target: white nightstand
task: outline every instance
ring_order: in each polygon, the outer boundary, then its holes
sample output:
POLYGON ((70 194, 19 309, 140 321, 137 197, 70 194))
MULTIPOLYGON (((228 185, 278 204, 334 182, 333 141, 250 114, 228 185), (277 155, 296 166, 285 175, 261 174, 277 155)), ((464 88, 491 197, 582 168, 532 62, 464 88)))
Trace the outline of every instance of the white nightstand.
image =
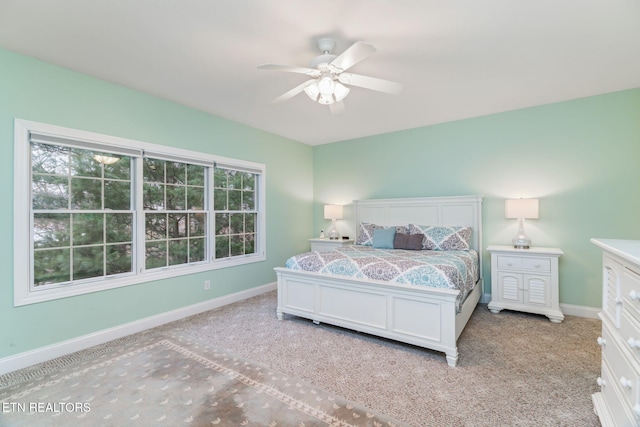
POLYGON ((307 240, 309 240, 311 247, 311 251, 329 251, 335 248, 339 247, 353 244, 355 242, 352 239, 346 240, 341 239, 333 240, 326 238, 322 239, 318 238, 312 238, 307 240))
POLYGON ((559 306, 558 258, 564 253, 558 248, 550 248, 532 247, 528 249, 516 249, 511 246, 499 246, 493 245, 486 248, 491 254, 491 301, 487 306, 492 313, 497 313, 504 309, 521 311, 546 315, 553 323, 560 323, 565 318, 559 306))

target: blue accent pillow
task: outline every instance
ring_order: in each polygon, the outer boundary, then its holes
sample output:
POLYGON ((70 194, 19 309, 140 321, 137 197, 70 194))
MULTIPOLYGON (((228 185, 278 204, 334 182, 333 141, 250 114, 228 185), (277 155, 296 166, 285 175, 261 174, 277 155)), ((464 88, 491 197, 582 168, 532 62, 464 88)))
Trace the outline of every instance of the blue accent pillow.
POLYGON ((379 229, 374 230, 372 242, 372 246, 375 248, 386 249, 394 249, 394 240, 396 232, 396 229, 392 227, 389 228, 379 229))

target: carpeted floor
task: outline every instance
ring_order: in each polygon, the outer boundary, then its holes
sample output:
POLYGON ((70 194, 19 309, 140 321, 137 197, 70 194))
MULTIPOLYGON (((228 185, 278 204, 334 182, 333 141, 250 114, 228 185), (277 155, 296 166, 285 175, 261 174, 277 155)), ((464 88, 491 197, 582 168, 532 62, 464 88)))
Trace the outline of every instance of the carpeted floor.
POLYGON ((107 354, 133 340, 160 337, 177 342, 192 342, 218 349, 301 380, 329 393, 338 395, 413 426, 600 426, 592 408, 591 394, 599 390, 595 381, 600 372, 600 347, 595 343, 600 331, 600 321, 569 316, 560 324, 552 324, 546 317, 507 311, 492 315, 484 304, 479 305, 458 342, 460 357, 456 368, 449 367, 443 354, 322 324, 318 326, 309 321, 290 316, 279 322, 275 317, 276 293, 272 292, 186 319, 82 352, 0 377, 0 387, 32 381, 62 366, 100 354, 107 354))

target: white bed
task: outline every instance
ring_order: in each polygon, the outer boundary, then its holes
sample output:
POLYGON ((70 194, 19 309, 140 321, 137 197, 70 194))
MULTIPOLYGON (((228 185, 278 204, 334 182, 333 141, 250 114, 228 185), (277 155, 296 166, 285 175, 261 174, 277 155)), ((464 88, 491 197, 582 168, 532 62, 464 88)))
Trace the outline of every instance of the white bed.
POLYGON ((289 269, 281 267, 276 267, 278 300, 277 317, 282 321, 285 313, 301 317, 379 336, 445 353, 447 362, 451 366, 455 366, 458 359, 457 340, 474 310, 482 294, 482 196, 455 196, 420 198, 363 200, 354 202, 355 225, 365 222, 388 226, 408 224, 455 226, 471 226, 473 230, 470 245, 479 255, 479 281, 457 312, 456 305, 457 290, 400 284, 375 280, 357 279, 289 269))

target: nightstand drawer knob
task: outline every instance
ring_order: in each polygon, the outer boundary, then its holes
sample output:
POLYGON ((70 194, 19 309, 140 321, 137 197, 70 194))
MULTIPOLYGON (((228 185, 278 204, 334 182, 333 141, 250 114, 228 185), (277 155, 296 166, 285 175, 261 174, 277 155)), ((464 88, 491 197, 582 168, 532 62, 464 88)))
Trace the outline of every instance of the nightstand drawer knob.
POLYGON ((506 265, 510 267, 513 265, 511 262, 507 262, 506 265))
POLYGON ((636 416, 639 416, 640 418, 640 404, 636 404, 633 408, 634 414, 635 412, 636 416))
POLYGON ((632 300, 639 300, 640 298, 640 293, 636 292, 635 290, 631 290, 629 293, 629 298, 632 300))
POLYGON ((600 377, 598 377, 596 381, 597 385, 601 387, 605 387, 606 383, 605 380, 604 380, 600 377))
POLYGON ((640 340, 636 340, 632 337, 630 337, 627 341, 628 345, 632 348, 638 349, 639 347, 640 349, 640 340))
POLYGON ((597 340, 598 345, 603 346, 607 345, 606 344, 606 340, 604 338, 600 337, 598 337, 597 340))
POLYGON ((622 387, 626 387, 631 389, 633 384, 631 380, 624 378, 626 377, 621 377, 619 381, 622 387))
POLYGON ((536 264, 535 263, 534 268, 539 268, 542 266, 540 264, 536 264))

